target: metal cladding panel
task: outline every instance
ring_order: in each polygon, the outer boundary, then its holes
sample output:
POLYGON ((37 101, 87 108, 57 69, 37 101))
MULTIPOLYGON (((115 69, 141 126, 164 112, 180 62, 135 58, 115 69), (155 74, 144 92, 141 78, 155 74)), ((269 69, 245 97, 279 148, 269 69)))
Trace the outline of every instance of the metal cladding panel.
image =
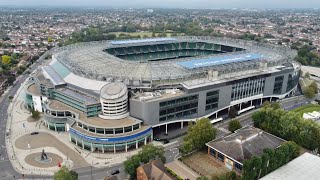
POLYGON ((102 138, 90 136, 84 134, 72 128, 69 129, 70 133, 76 134, 76 135, 81 137, 85 139, 97 142, 114 142, 112 143, 119 142, 124 142, 132 140, 139 137, 147 134, 151 132, 152 130, 152 126, 144 131, 140 132, 136 134, 131 135, 122 137, 118 137, 102 138))
POLYGON ((235 55, 230 55, 217 57, 213 57, 202 59, 196 59, 188 61, 178 62, 176 64, 181 66, 187 69, 193 69, 198 68, 224 64, 242 62, 247 61, 258 60, 263 58, 263 55, 259 54, 239 54, 235 55))
POLYGON ((133 40, 127 40, 111 41, 112 46, 113 45, 120 45, 129 44, 140 43, 144 43, 151 42, 149 43, 156 42, 162 42, 171 41, 175 41, 178 39, 174 38, 149 38, 151 39, 147 39, 133 40))

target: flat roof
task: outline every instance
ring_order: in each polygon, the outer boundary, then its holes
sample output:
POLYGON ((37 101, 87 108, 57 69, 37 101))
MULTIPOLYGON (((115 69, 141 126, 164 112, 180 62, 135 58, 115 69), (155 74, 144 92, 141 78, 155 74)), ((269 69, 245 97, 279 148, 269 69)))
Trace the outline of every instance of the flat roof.
POLYGON ((27 87, 27 91, 28 91, 34 95, 38 96, 42 95, 41 94, 38 89, 36 85, 35 84, 34 82, 33 84, 32 84, 27 87))
POLYGON ((320 171, 320 157, 307 152, 302 155, 298 157, 274 171, 261 178, 260 180, 294 180, 319 180, 320 178, 319 169, 320 171))
POLYGON ((76 130, 85 135, 95 137, 123 137, 139 133, 144 131, 150 128, 150 126, 143 126, 142 124, 141 128, 140 128, 136 130, 124 133, 118 134, 105 134, 107 135, 102 134, 94 133, 86 130, 80 127, 75 124, 71 127, 76 130))
POLYGON ((175 41, 178 39, 174 38, 147 38, 149 39, 145 39, 129 40, 125 40, 111 41, 111 44, 114 45, 132 44, 137 43, 157 42, 175 41))
POLYGON ((86 101, 84 102, 89 105, 90 104, 99 104, 100 102, 98 98, 91 96, 90 96, 86 93, 85 92, 81 92, 81 91, 70 88, 58 88, 60 89, 56 89, 56 90, 61 92, 62 93, 70 96, 76 99, 78 99, 82 101, 86 101))
POLYGON ((134 125, 141 122, 140 120, 130 117, 125 118, 116 120, 112 120, 104 119, 97 117, 87 117, 83 112, 69 106, 59 101, 55 100, 51 100, 49 104, 49 108, 56 110, 69 110, 74 112, 78 114, 80 122, 82 122, 88 125, 90 125, 95 127, 108 128, 120 128, 134 125))
POLYGON ((232 134, 228 136, 217 139, 207 143, 206 145, 222 153, 236 161, 242 163, 247 159, 248 159, 255 155, 259 156, 263 153, 264 149, 275 149, 281 145, 281 144, 286 141, 282 139, 271 134, 265 132, 260 129, 249 126, 243 128, 236 131, 232 134))
POLYGON ((248 61, 257 60, 263 58, 263 55, 259 54, 251 54, 245 53, 247 54, 225 55, 227 56, 212 57, 200 59, 196 59, 188 61, 178 62, 176 64, 181 66, 187 69, 193 69, 198 68, 224 64, 241 62, 248 61))

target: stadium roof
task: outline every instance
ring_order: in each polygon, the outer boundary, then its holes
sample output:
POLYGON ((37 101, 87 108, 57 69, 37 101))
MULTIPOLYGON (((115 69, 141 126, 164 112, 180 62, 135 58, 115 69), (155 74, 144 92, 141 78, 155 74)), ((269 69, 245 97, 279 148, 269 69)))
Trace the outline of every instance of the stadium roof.
POLYGON ((49 78, 51 82, 55 85, 60 85, 65 84, 64 80, 59 76, 59 74, 52 69, 51 66, 44 66, 43 68, 42 66, 43 74, 48 80, 49 78))
POLYGON ((240 62, 255 60, 257 60, 263 58, 263 55, 259 54, 238 54, 236 55, 230 55, 218 57, 211 57, 203 59, 196 59, 188 61, 178 62, 176 63, 179 65, 185 68, 189 69, 193 69, 198 68, 224 64, 240 62))
POLYGON ((140 43, 144 43, 151 42, 149 43, 156 42, 162 42, 171 41, 175 41, 178 39, 174 38, 149 38, 151 39, 147 39, 131 40, 127 40, 111 41, 112 46, 113 45, 118 45, 129 44, 140 43))

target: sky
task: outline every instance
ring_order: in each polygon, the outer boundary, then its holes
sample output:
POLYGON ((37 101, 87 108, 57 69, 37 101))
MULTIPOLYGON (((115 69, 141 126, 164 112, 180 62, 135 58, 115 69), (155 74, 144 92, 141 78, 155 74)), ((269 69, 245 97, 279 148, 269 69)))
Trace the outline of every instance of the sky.
POLYGON ((320 8, 320 0, 0 0, 0 6, 20 6, 24 7, 29 6, 43 6, 47 7, 52 6, 70 6, 93 7, 100 7, 123 8, 189 8, 193 9, 198 8, 212 9, 221 8, 259 8, 263 9, 266 8, 320 8))

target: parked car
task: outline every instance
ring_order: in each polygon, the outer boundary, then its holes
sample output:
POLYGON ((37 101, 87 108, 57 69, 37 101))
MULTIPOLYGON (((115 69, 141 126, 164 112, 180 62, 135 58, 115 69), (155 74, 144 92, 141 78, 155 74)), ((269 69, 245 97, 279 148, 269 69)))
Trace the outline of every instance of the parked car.
POLYGON ((39 132, 32 132, 31 135, 35 135, 39 134, 39 132))
POLYGON ((119 174, 120 172, 118 169, 116 170, 111 171, 111 175, 119 174))

